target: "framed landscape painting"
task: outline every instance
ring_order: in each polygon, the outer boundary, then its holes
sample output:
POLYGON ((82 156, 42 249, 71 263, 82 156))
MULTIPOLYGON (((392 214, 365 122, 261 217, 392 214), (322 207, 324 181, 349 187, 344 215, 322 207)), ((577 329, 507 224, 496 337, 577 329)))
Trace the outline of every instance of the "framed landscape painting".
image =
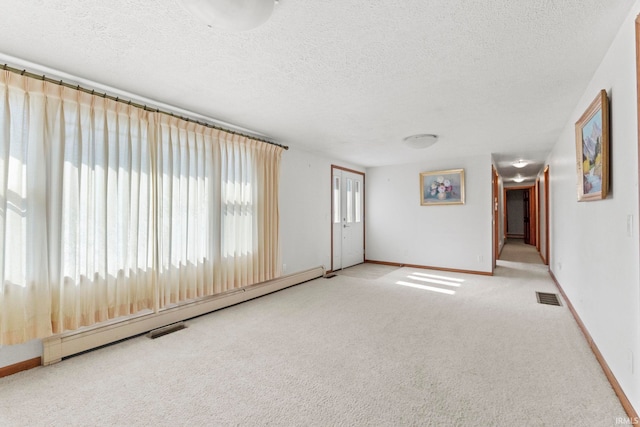
POLYGON ((465 199, 464 184, 464 169, 452 169, 447 170, 428 172, 424 172, 420 174, 420 183, 421 205, 425 206, 436 205, 464 204, 465 199))
POLYGON ((608 193, 609 179, 609 106, 606 90, 601 90, 596 98, 576 123, 576 150, 577 172, 577 185, 578 201, 588 201, 605 199, 608 193))

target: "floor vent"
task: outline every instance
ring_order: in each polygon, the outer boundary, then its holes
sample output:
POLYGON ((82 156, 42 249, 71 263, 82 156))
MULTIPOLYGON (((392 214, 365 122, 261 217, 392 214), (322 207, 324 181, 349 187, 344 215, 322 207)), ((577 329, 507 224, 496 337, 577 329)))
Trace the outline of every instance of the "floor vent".
POLYGON ((150 331, 147 335, 149 338, 154 339, 171 333, 186 328, 183 322, 179 322, 167 326, 150 331))
POLYGON ((561 304, 557 294, 540 292, 536 292, 537 302, 541 304, 560 306, 561 306, 561 304))

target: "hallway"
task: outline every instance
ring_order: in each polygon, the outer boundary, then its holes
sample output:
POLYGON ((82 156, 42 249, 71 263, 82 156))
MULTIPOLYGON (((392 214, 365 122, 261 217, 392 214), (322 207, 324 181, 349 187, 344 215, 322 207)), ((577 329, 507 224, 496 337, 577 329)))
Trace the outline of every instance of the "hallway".
POLYGON ((511 238, 506 240, 505 244, 500 255, 497 265, 499 266, 507 262, 514 262, 538 265, 544 265, 542 259, 535 246, 529 245, 524 243, 523 239, 515 239, 511 238))

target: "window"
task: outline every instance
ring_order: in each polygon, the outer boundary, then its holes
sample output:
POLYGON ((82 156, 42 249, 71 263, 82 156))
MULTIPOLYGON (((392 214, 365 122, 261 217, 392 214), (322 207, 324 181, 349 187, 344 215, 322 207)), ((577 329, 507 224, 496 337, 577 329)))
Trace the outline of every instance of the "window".
POLYGON ((6 262, 0 264, 0 345, 15 344, 149 309, 157 311, 176 303, 272 279, 280 275, 278 220, 278 178, 282 148, 76 90, 12 73, 0 73, 0 231, 0 250, 6 262))

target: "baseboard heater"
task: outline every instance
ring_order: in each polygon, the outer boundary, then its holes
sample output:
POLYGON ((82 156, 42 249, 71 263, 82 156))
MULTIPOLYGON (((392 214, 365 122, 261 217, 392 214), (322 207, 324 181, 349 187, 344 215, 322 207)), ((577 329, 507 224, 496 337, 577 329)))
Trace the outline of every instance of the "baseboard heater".
POLYGON ((163 310, 157 313, 147 312, 123 319, 117 319, 94 326, 76 331, 67 332, 43 339, 43 350, 42 365, 49 365, 61 361, 63 358, 141 334, 233 305, 296 285, 323 276, 324 270, 321 266, 305 271, 285 276, 265 282, 237 289, 226 293, 203 298, 163 310))

